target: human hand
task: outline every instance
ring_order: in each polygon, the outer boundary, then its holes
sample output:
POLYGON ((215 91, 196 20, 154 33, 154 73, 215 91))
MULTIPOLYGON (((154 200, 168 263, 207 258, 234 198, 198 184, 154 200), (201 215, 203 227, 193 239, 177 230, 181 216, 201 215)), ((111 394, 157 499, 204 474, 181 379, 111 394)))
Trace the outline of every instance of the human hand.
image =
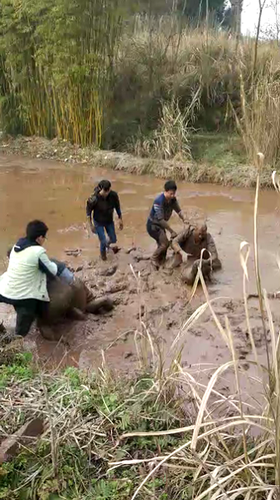
POLYGON ((89 221, 87 225, 88 233, 88 238, 90 237, 90 233, 95 234, 96 234, 96 232, 94 224, 90 221, 89 221))
POLYGON ((122 219, 120 219, 119 222, 119 228, 122 232, 124 225, 122 219))

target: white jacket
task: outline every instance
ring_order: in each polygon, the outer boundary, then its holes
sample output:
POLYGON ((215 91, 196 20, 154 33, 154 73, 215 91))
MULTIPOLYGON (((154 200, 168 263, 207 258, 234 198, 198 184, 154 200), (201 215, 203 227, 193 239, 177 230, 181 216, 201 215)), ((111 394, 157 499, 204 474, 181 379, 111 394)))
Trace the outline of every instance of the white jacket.
POLYGON ((6 298, 14 300, 31 299, 35 299, 46 302, 50 301, 47 289, 47 277, 46 273, 41 271, 39 267, 43 267, 46 271, 55 276, 57 273, 57 265, 49 260, 45 250, 42 246, 37 245, 30 246, 20 251, 15 251, 15 245, 11 252, 7 272, 0 276, 0 294, 6 298))

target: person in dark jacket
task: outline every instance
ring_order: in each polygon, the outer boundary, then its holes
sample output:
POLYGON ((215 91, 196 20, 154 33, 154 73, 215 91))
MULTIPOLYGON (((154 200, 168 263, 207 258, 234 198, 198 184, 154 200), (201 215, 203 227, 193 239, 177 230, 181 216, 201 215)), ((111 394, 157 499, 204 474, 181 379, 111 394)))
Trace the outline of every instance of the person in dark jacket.
POLYGON ((111 189, 111 183, 107 180, 102 180, 94 190, 94 192, 87 201, 86 209, 86 213, 90 232, 97 234, 100 242, 100 252, 102 260, 107 260, 107 249, 110 247, 116 254, 119 250, 116 244, 117 240, 115 229, 114 220, 113 221, 114 210, 116 211, 119 219, 119 229, 123 230, 123 222, 119 198, 117 193, 111 189), (108 236, 108 240, 106 237, 105 230, 108 236))
POLYGON ((171 235, 171 240, 177 236, 177 233, 172 229, 168 223, 174 210, 183 222, 187 222, 176 198, 177 184, 171 180, 165 183, 164 188, 164 192, 162 193, 155 199, 147 221, 147 232, 157 243, 157 248, 152 256, 151 261, 154 267, 158 269, 160 265, 165 262, 167 252, 170 242, 167 237, 166 232, 167 230, 171 235))
POLYGON ((13 305, 17 314, 15 334, 23 337, 27 335, 34 320, 40 315, 50 301, 47 288, 47 278, 56 279, 58 268, 55 262, 51 262, 47 255, 43 245, 45 241, 48 228, 44 222, 37 220, 33 220, 27 225, 25 237, 19 239, 10 252, 8 269, 0 278, 0 302, 13 305))

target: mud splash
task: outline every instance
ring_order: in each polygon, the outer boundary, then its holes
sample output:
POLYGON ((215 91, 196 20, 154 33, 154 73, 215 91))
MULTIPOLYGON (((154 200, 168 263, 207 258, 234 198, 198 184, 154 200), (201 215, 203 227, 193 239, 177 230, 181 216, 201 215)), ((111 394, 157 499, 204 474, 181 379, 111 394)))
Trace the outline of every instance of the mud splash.
MULTIPOLYGON (((172 355, 170 348, 178 332, 195 307, 201 303, 202 295, 200 291, 192 305, 187 305, 190 290, 180 284, 179 271, 162 270, 158 273, 152 273, 148 260, 142 260, 144 251, 148 256, 155 246, 144 230, 148 211, 154 197, 162 188, 162 181, 146 176, 140 177, 78 165, 71 166, 49 161, 24 159, 1 156, 0 161, 0 228, 1 232, 0 251, 0 270, 4 271, 6 264, 5 256, 7 248, 23 233, 26 222, 33 218, 43 218, 50 228, 47 246, 49 255, 66 260, 89 285, 97 297, 105 291, 113 296, 117 306, 114 312, 101 317, 90 315, 84 323, 67 324, 67 334, 61 342, 55 344, 42 339, 34 329, 28 341, 34 343, 42 361, 55 368, 68 364, 78 365, 84 368, 96 369, 105 358, 109 366, 124 370, 136 370, 137 361, 134 338, 137 331, 139 336, 144 324, 159 341, 169 359, 172 355), (96 237, 89 238, 84 226, 85 216, 85 201, 91 192, 94 184, 104 177, 109 177, 121 198, 125 227, 123 233, 118 233, 119 243, 124 249, 131 247, 141 247, 141 251, 133 251, 129 254, 124 250, 117 256, 110 256, 108 263, 101 265, 98 259, 98 242, 96 237), (107 271, 112 265, 117 269, 109 276, 107 271), (141 283, 136 279, 140 271, 141 283)), ((251 390, 250 382, 255 376, 252 354, 249 346, 243 305, 240 300, 242 287, 242 275, 239 260, 239 245, 242 240, 253 241, 253 214, 254 192, 217 186, 180 183, 178 197, 183 209, 193 221, 206 218, 210 232, 214 236, 223 265, 223 270, 215 274, 214 281, 208 290, 212 298, 218 298, 215 306, 219 317, 224 321, 225 314, 229 317, 241 363, 247 382, 243 383, 244 391, 251 390)), ((208 313, 204 313, 198 323, 181 339, 185 342, 182 354, 183 363, 203 380, 216 365, 230 359, 230 355, 208 313)), ((263 191, 260 200, 260 258, 262 267, 263 285, 268 291, 279 289, 280 277, 275 258, 279 244, 279 199, 276 193, 263 191)), ((258 350, 261 356, 265 356, 261 333, 261 324, 256 304, 252 301, 250 308, 258 350)), ((11 325, 14 320, 14 311, 1 305, 0 320, 11 325)), ((249 268, 251 278, 248 291, 255 292, 252 257, 249 268)), ((220 388, 226 392, 233 383, 232 377, 227 377, 220 388)), ((280 326, 280 315, 277 311, 277 301, 274 301, 276 327, 280 326)), ((180 230, 180 222, 174 217, 173 224, 175 229, 180 230)))

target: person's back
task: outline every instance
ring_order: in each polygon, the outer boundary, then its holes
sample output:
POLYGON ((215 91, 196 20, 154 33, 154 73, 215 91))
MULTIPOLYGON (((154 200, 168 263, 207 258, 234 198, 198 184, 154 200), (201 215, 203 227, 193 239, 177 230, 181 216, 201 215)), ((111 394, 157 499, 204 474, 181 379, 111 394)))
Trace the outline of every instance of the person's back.
POLYGON ((49 260, 45 250, 42 246, 45 240, 48 229, 45 223, 38 220, 30 222, 27 226, 26 231, 26 237, 20 239, 9 253, 9 263, 7 271, 0 278, 0 302, 13 305, 17 313, 16 330, 16 335, 24 336, 28 334, 33 321, 40 315, 45 306, 49 301, 49 297, 47 289, 47 276, 55 277, 57 274, 57 265, 49 260))
POLYGON ((46 252, 44 248, 38 245, 31 245, 26 238, 21 238, 13 248, 10 254, 9 263, 7 271, 0 279, 0 294, 7 298, 16 300, 23 299, 36 299, 46 301, 48 301, 48 295, 46 285, 46 274, 41 271, 39 267, 39 261, 46 252))

